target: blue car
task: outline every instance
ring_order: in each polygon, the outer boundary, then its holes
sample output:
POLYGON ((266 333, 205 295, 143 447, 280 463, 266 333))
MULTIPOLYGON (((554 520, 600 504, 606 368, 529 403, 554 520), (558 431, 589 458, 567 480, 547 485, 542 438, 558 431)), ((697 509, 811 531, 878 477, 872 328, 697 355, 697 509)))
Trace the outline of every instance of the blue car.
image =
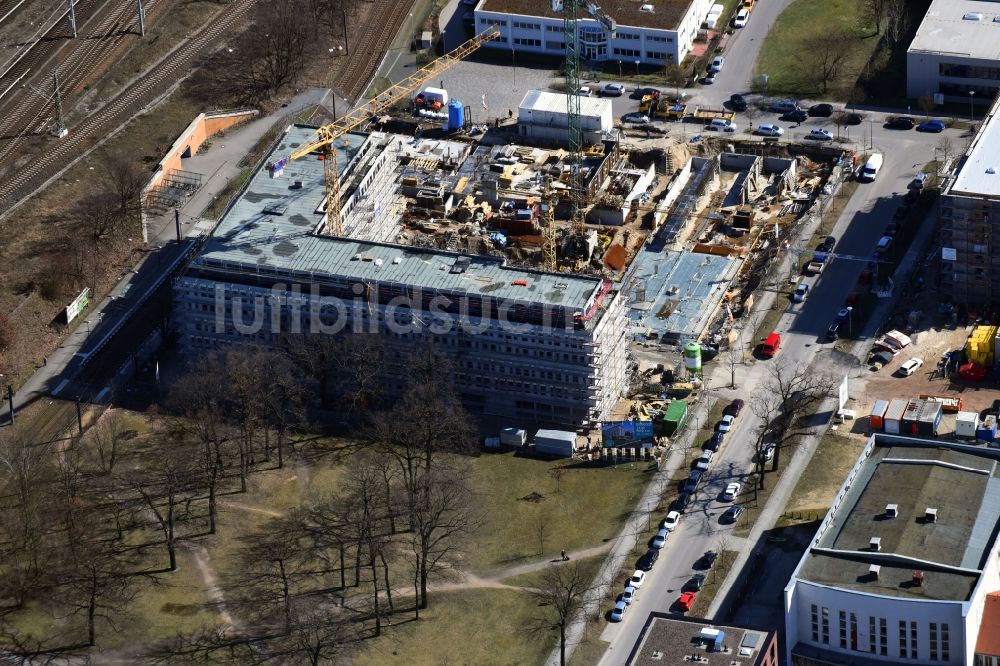
POLYGON ((943 121, 939 120, 928 120, 919 124, 917 131, 937 133, 944 131, 945 125, 943 121))

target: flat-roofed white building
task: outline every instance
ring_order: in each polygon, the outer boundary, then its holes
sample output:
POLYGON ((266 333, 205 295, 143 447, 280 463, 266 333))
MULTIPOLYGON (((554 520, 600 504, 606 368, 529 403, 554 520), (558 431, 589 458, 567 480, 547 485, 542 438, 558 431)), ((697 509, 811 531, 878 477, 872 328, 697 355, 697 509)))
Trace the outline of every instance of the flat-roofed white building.
MULTIPOLYGON (((714 0, 614 0, 601 3, 601 10, 618 24, 613 36, 583 8, 578 9, 577 20, 580 36, 580 55, 583 60, 601 62, 620 62, 624 67, 639 62, 645 65, 663 65, 681 62, 687 54, 714 0)), ((484 44, 484 48, 513 49, 517 51, 561 56, 565 53, 564 18, 560 2, 554 10, 551 0, 479 0, 475 10, 475 31, 480 32, 494 25, 500 30, 500 38, 484 44)))
POLYGON ((1000 89, 1000 3, 995 0, 934 0, 923 19, 907 52, 907 96, 911 98, 932 97, 938 94, 943 95, 945 101, 984 104, 991 103, 1000 89))
POLYGON ((983 624, 987 595, 1000 589, 1000 560, 997 553, 996 532, 1000 509, 1000 450, 943 441, 874 435, 861 453, 784 590, 787 663, 811 666, 821 664, 973 664, 980 632, 996 630, 983 624))
MULTIPOLYGON (((568 100, 565 94, 536 90, 532 90, 527 92, 518 108, 518 132, 520 136, 538 139, 561 141, 568 141, 568 100)), ((605 138, 609 138, 614 125, 611 99, 584 97, 580 99, 580 120, 584 144, 598 144, 605 138)))

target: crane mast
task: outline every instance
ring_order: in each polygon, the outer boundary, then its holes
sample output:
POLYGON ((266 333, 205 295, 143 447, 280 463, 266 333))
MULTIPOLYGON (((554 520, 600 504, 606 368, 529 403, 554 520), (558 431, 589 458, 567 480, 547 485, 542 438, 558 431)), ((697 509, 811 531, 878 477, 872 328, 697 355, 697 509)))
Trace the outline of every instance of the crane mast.
POLYGON ((567 91, 567 145, 570 169, 568 187, 572 226, 575 234, 582 235, 585 229, 584 210, 585 200, 582 167, 583 134, 582 130, 580 90, 580 43, 577 18, 579 0, 567 0, 563 2, 565 53, 565 83, 567 91))

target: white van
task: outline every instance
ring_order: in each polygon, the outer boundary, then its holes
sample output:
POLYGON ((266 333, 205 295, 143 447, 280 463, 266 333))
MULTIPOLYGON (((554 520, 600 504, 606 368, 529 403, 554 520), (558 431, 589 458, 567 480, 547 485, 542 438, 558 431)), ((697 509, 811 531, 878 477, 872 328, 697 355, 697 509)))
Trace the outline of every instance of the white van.
POLYGON ((883 164, 883 157, 880 153, 875 153, 870 156, 868 160, 862 168, 859 174, 859 181, 874 181, 883 164))

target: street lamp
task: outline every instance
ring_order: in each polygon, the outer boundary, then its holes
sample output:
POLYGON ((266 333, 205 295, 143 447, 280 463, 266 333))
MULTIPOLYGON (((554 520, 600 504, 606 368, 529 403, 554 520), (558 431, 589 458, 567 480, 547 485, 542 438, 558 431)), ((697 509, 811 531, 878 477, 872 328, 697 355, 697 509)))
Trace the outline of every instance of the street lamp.
POLYGON ((974 118, 974 109, 973 109, 975 90, 969 90, 968 95, 969 93, 970 105, 970 123, 972 123, 974 118))
POLYGON ((640 59, 635 61, 636 67, 636 75, 638 76, 640 72, 639 71, 639 67, 641 63, 640 59))
POLYGON ((869 143, 871 149, 874 149, 873 131, 874 121, 873 119, 869 119, 870 128, 870 132, 869 143))
POLYGON ((619 78, 621 78, 623 77, 622 66, 622 60, 619 59, 618 61, 619 69, 619 78))

